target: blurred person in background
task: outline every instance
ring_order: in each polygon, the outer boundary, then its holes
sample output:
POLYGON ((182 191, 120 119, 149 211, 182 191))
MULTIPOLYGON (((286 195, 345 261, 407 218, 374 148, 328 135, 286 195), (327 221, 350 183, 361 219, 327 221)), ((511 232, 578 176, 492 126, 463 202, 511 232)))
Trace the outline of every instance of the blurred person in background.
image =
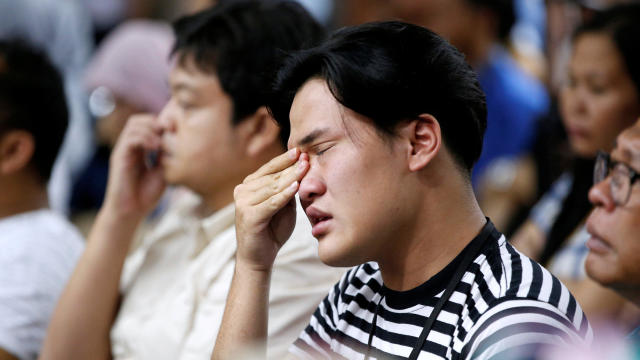
MULTIPOLYGON (((533 206, 549 189, 552 184, 571 163, 571 152, 559 112, 558 95, 566 79, 566 69, 571 55, 572 33, 578 25, 591 18, 595 13, 615 4, 635 1, 637 0, 550 0, 545 2, 546 8, 546 56, 542 78, 546 84, 552 98, 549 113, 539 120, 536 129, 536 136, 531 154, 527 156, 501 161, 490 167, 477 189, 483 209, 504 232, 510 236, 523 224, 533 206)), ((535 35, 530 28, 526 31, 521 31, 517 26, 512 32, 512 42, 515 49, 522 48, 526 51, 530 46, 522 47, 521 34, 535 35)), ((522 61, 522 51, 517 51, 516 55, 518 60, 528 68, 527 63, 533 64, 536 69, 536 57, 522 61)), ((524 0, 516 3, 522 13, 524 3, 528 9, 536 2, 524 0)), ((536 17, 535 10, 532 15, 536 17)))
MULTIPOLYGON (((210 355, 222 316, 235 262, 236 247, 233 196, 235 186, 264 163, 284 151, 278 127, 265 108, 278 65, 286 52, 315 44, 323 37, 324 31, 299 4, 288 1, 249 1, 221 1, 214 7, 180 19, 173 24, 176 40, 173 50, 175 62, 168 77, 172 96, 157 118, 151 115, 137 115, 128 120, 112 153, 106 196, 90 234, 86 250, 54 314, 44 347, 43 359, 75 359, 98 358, 132 359, 203 359, 210 355), (189 189, 192 193, 175 201, 154 227, 144 234, 140 243, 132 244, 135 230, 159 199, 167 183, 189 189)), ((326 292, 345 271, 326 266, 318 260, 316 240, 311 236, 309 222, 301 214, 296 230, 275 269, 270 300, 273 320, 269 328, 268 357, 280 360, 326 292)))
POLYGON ((84 241, 79 233, 64 217, 49 209, 47 185, 54 161, 62 144, 68 121, 68 113, 62 80, 58 72, 42 52, 36 51, 19 42, 0 40, 0 359, 36 359, 40 351, 50 316, 58 299, 83 249, 84 241))
MULTIPOLYGON (((640 307, 640 194, 638 181, 640 177, 640 119, 634 126, 624 131, 618 136, 615 147, 611 153, 600 152, 597 157, 594 172, 594 184, 589 193, 589 200, 595 206, 587 221, 587 228, 589 235, 587 246, 589 250, 585 265, 589 277, 614 291, 633 303, 636 307, 640 307)), ((633 355, 629 358, 640 359, 640 320, 631 325, 635 328, 628 337, 633 347, 633 355)))
POLYGON ((49 184, 50 207, 55 210, 68 213, 72 186, 74 180, 90 158, 93 140, 90 120, 86 104, 86 95, 82 82, 82 77, 93 47, 90 19, 81 0, 0 0, 0 38, 22 38, 31 46, 44 51, 63 77, 69 110, 69 124, 63 145, 53 169, 49 184))
POLYGON ((128 118, 135 113, 159 114, 169 98, 169 88, 166 81, 170 69, 169 56, 174 39, 171 27, 164 22, 145 20, 132 20, 122 24, 107 36, 102 42, 88 65, 85 76, 85 84, 90 93, 89 100, 89 108, 96 119, 95 134, 96 149, 91 159, 74 184, 71 202, 71 213, 74 222, 82 229, 88 230, 97 210, 102 204, 106 188, 110 154, 128 118))
POLYGON ((588 237, 584 224, 591 207, 587 195, 592 183, 592 172, 597 150, 611 151, 617 135, 625 128, 632 124, 640 114, 640 47, 637 40, 640 36, 640 4, 618 6, 597 14, 574 32, 571 60, 569 64, 567 82, 560 95, 560 108, 563 122, 567 131, 571 153, 574 157, 571 165, 542 198, 531 211, 529 218, 512 238, 513 244, 526 254, 544 264, 569 287, 583 307, 591 321, 595 323, 612 319, 623 326, 630 326, 637 321, 639 313, 622 298, 587 277, 584 268, 584 262, 588 251, 586 244, 588 237))
POLYGON ((428 27, 446 38, 464 54, 467 60, 478 73, 481 86, 486 93, 488 113, 488 123, 481 157, 474 168, 473 177, 474 188, 477 188, 487 168, 496 160, 506 158, 511 159, 528 153, 533 143, 538 118, 544 115, 548 110, 549 100, 545 89, 539 81, 525 72, 516 62, 506 48, 511 28, 515 21, 514 0, 427 0, 423 1, 403 0, 392 0, 389 5, 392 14, 410 22, 428 27))

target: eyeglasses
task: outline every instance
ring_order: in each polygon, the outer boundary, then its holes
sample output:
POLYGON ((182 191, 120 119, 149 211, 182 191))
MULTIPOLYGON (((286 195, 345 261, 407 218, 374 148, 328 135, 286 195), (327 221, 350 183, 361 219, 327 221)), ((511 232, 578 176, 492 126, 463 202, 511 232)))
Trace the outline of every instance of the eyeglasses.
POLYGON ((600 150, 597 154, 594 170, 594 185, 599 183, 611 175, 610 188, 612 197, 616 205, 621 206, 626 204, 630 196, 632 185, 640 178, 640 174, 627 165, 623 163, 612 160, 609 154, 601 151, 600 150))

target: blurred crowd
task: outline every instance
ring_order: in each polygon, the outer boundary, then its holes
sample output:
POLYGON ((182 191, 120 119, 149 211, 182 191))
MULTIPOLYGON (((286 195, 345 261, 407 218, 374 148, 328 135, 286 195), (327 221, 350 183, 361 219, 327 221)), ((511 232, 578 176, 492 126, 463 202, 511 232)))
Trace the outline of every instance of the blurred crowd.
MULTIPOLYGON (((285 149, 274 122, 266 120, 262 90, 275 81, 252 82, 233 66, 243 66, 256 74, 273 70, 276 54, 255 50, 253 64, 220 38, 207 38, 207 31, 242 38, 251 36, 220 25, 205 25, 215 13, 207 14, 216 0, 0 0, 0 359, 37 359, 45 347, 47 358, 68 358, 62 348, 75 346, 60 331, 68 321, 95 325, 104 342, 87 340, 96 358, 209 358, 234 268, 233 188, 248 175, 285 149), (195 103, 207 101, 197 92, 204 87, 196 75, 205 73, 220 79, 217 90, 226 101, 201 117, 225 115, 237 123, 200 125, 195 103), (169 143, 181 145, 168 157, 155 150, 128 154, 127 143, 144 142, 147 149, 156 146, 150 133, 175 132, 169 143), (139 171, 134 159, 148 169, 157 169, 159 161, 169 171, 134 188, 117 181, 139 171), (25 164, 40 151, 49 154, 35 181, 9 160, 24 150, 25 164), (39 118, 30 125, 11 125, 4 117, 13 111, 12 101, 29 103, 25 118, 39 118), (66 109, 54 108, 50 101, 62 85, 66 109), (42 60, 41 68, 10 77, 9 72, 42 60), (77 304, 107 310, 101 315, 78 311, 77 304), (54 318, 57 328, 46 333, 60 295, 64 299, 54 318), (119 200, 128 191, 140 192, 136 202, 119 200), (82 283, 111 289, 101 295, 82 283), (29 55, 12 57, 12 45, 29 55), (19 84, 25 85, 27 99, 19 98, 19 84), (104 233, 127 240, 119 241, 99 238, 104 233), (111 284, 92 274, 111 275, 111 284), (111 224, 127 217, 141 221, 111 224), (34 134, 31 140, 21 137, 23 130, 34 134), (238 130, 232 141, 224 135, 238 130), (75 281, 62 292, 71 277, 75 281)), ((481 156, 473 168, 471 182, 481 209, 517 250, 551 271, 572 293, 594 328, 594 350, 584 351, 578 358, 640 359, 640 282, 640 214, 622 213, 623 223, 600 214, 633 202, 640 165, 634 151, 640 150, 640 1, 625 0, 297 0, 321 28, 279 21, 283 28, 268 35, 282 42, 282 49, 297 50, 315 43, 320 33, 368 22, 397 19, 433 30, 461 51, 475 72, 486 96, 487 124, 481 156), (597 259, 598 245, 588 244, 606 231, 619 240, 616 258, 597 259)), ((301 243, 288 241, 272 286, 269 358, 282 358, 314 310, 345 269, 324 267, 315 253, 317 247, 307 224, 293 231, 301 243), (314 274, 304 281, 290 280, 302 273, 314 274)), ((552 360, 568 355, 558 350, 545 355, 552 360)), ((256 17, 257 29, 274 26, 256 17)), ((253 40, 244 46, 258 48, 263 40, 253 40)), ((293 10, 289 16, 305 19, 293 10)))

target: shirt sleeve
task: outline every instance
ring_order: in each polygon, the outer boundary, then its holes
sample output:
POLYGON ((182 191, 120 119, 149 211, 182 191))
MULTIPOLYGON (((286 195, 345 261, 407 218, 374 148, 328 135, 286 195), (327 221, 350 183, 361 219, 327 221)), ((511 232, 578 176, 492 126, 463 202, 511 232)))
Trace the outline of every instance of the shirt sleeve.
POLYGON ((34 251, 31 255, 23 253, 14 253, 15 256, 3 257, 0 261, 2 268, 0 275, 0 347, 21 359, 36 359, 46 332, 50 316, 61 288, 49 275, 40 272, 39 262, 33 260, 34 251))
POLYGON ((550 348, 561 347, 583 346, 589 343, 592 337, 591 329, 584 315, 572 322, 557 308, 543 301, 527 299, 511 299, 502 301, 481 315, 468 334, 466 343, 461 352, 461 359, 476 359, 480 360, 499 359, 536 359, 535 355, 550 348))

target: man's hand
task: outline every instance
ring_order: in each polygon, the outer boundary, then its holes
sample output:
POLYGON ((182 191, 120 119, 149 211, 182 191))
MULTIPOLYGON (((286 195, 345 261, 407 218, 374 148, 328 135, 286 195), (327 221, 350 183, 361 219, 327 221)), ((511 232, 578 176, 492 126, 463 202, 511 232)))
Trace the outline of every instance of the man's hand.
POLYGON ((145 157, 151 152, 156 152, 160 150, 162 129, 153 115, 142 114, 132 116, 127 122, 117 142, 110 159, 110 170, 104 208, 113 209, 122 215, 140 218, 146 215, 158 201, 164 190, 165 184, 161 166, 149 167, 145 162, 145 157))
POLYGON ((269 291, 272 266, 279 250, 292 233, 296 220, 295 195, 298 190, 300 180, 304 177, 309 168, 309 159, 307 154, 300 154, 298 149, 294 148, 270 161, 244 180, 242 184, 236 187, 234 193, 236 212, 236 230, 237 246, 235 272, 227 299, 224 316, 211 359, 232 359, 237 358, 238 351, 251 346, 258 352, 266 356, 266 340, 268 325, 268 313, 269 291))
POLYGON ((278 251, 291 234, 295 225, 296 218, 295 195, 299 186, 299 182, 309 169, 308 154, 300 154, 299 149, 295 148, 275 158, 247 177, 243 182, 235 188, 234 195, 236 210, 236 230, 238 245, 236 261, 238 266, 246 266, 252 270, 263 271, 270 270, 278 251))

